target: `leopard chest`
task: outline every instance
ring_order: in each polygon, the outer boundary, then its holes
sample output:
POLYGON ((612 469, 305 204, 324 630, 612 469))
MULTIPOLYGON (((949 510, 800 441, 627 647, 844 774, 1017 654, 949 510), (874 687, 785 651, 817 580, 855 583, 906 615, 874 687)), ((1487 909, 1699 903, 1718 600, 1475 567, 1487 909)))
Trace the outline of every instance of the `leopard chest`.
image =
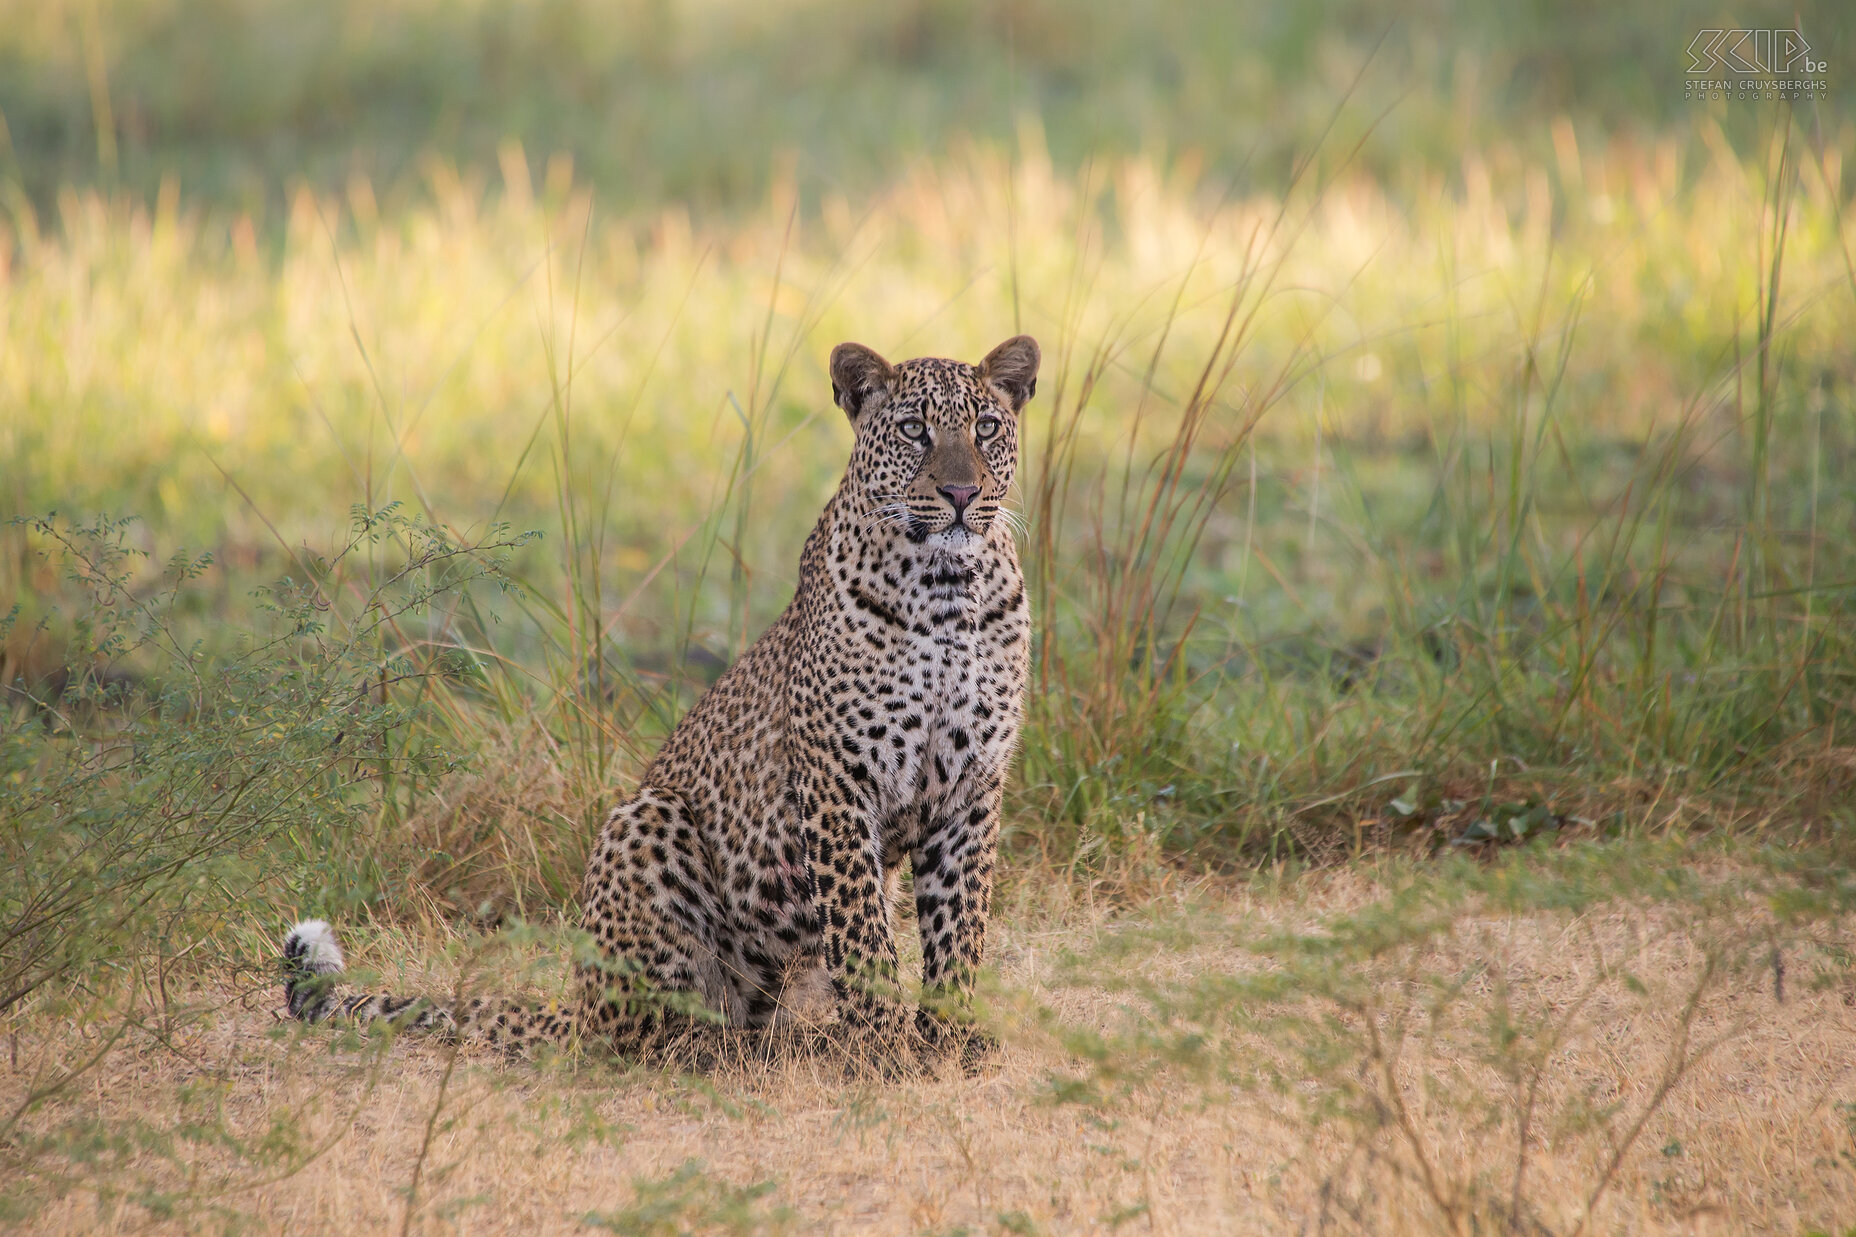
MULTIPOLYGON (((866 788, 875 818, 893 823, 884 830, 914 834, 940 810, 981 792, 1001 775, 1016 741, 1022 702, 1029 626, 1018 567, 1012 559, 953 559, 924 554, 844 582, 844 695, 837 701, 837 742, 866 788)), ((886 852, 911 840, 899 835, 882 839, 886 852)))

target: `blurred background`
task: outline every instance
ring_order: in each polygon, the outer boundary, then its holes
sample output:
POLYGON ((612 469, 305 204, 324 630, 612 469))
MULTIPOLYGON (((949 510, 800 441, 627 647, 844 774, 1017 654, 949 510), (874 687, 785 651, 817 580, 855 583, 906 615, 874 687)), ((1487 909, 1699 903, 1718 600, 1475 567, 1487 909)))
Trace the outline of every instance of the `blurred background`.
POLYGON ((292 875, 374 903, 415 885, 445 906, 570 899, 586 836, 680 708, 786 603, 801 540, 843 467, 850 431, 829 401, 823 359, 836 341, 971 359, 1021 329, 1046 351, 1018 495, 1042 632, 1013 844, 1073 865, 1129 854, 1328 854, 1406 832, 1473 843, 1668 809, 1719 822, 1772 812, 1845 821, 1851 768, 1856 317, 1856 48, 1847 4, 1332 2, 1271 5, 663 0, 0 0, 0 515, 55 519, 7 527, 0 601, 17 608, 0 666, 20 717, 109 726, 63 701, 114 684, 174 726, 212 710, 195 665, 322 648, 393 714, 333 801, 365 822, 367 870, 292 875), (1705 29, 1796 29, 1819 68, 1783 98, 1728 65, 1694 88, 1690 48, 1705 29), (377 618, 435 528, 467 558, 494 541, 499 572, 377 618), (312 626, 281 599, 313 585, 312 626), (72 548, 109 544, 113 576, 72 548))
POLYGON ((1591 143, 1699 140, 1710 119, 1742 149, 1771 119, 1771 109, 1698 106, 1684 95, 1688 45, 1705 28, 1796 28, 1824 69, 1817 117, 1833 138, 1847 122, 1856 87, 1844 65, 1851 21, 1840 3, 1497 4, 1468 0, 1405 4, 1366 0, 1268 5, 939 0, 876 6, 834 2, 699 0, 401 0, 296 4, 275 0, 8 0, 0 28, 1 169, 41 212, 67 187, 124 188, 150 203, 167 178, 186 199, 275 222, 297 185, 333 192, 364 178, 384 204, 429 197, 429 161, 497 175, 505 143, 520 143, 538 174, 551 154, 571 155, 575 176, 612 211, 650 210, 672 202, 704 217, 762 206, 771 179, 784 174, 812 209, 822 193, 868 198, 921 157, 945 155, 955 143, 1008 144, 1035 118, 1054 164, 1068 176, 1089 162, 1136 156, 1189 167, 1221 190, 1280 192, 1297 162, 1312 157, 1401 186, 1429 171, 1457 175, 1464 153, 1500 146, 1551 165, 1556 119, 1591 143))

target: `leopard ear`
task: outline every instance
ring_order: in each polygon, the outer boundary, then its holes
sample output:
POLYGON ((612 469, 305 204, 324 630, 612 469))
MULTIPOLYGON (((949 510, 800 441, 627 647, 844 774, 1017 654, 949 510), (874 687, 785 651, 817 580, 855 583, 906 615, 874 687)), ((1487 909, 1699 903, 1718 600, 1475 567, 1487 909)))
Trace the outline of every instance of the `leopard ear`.
POLYGON ((894 370, 878 353, 863 345, 852 342, 838 344, 832 351, 829 364, 834 400, 854 423, 873 397, 886 397, 893 390, 894 370))
POLYGON ((1035 393, 1037 373, 1041 357, 1038 345, 1030 336, 1020 335, 1006 341, 991 351, 979 367, 982 378, 1006 398, 1013 412, 1019 412, 1035 393))

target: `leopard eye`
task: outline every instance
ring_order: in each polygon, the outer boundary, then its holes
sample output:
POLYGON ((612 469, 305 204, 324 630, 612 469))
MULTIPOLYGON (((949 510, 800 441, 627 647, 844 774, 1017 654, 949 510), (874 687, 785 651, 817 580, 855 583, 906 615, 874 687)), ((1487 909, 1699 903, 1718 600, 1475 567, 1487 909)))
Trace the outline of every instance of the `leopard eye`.
POLYGON ((983 442, 992 438, 1000 431, 1001 423, 998 418, 990 416, 983 416, 976 422, 975 431, 977 440, 983 442))
POLYGON ((900 429, 904 436, 912 440, 919 441, 924 440, 927 435, 927 428, 924 422, 918 418, 910 418, 901 422, 900 429))

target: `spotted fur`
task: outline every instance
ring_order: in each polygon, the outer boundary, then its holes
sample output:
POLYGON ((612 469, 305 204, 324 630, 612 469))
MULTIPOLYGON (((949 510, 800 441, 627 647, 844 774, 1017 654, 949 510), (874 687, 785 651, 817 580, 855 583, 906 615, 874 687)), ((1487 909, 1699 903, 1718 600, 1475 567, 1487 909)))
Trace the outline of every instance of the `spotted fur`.
POLYGON ((1031 632, 1023 580, 1003 505, 1018 461, 1018 416, 1035 391, 1039 348, 1023 335, 1000 345, 977 366, 932 357, 891 365, 863 345, 840 344, 830 361, 834 399, 850 418, 856 437, 845 475, 804 546, 794 601, 678 724, 629 800, 612 811, 591 854, 582 889, 583 923, 603 961, 582 968, 576 1007, 538 1010, 475 1002, 455 1011, 442 1003, 338 993, 341 954, 325 923, 299 924, 285 946, 290 1012, 304 1020, 389 1018, 514 1046, 580 1034, 634 1055, 672 1054, 725 1028, 775 1028, 822 994, 844 1040, 898 1055, 911 1041, 932 1055, 971 1044, 967 1002, 985 950, 1004 778, 1019 735, 1031 632), (900 995, 893 911, 903 862, 911 864, 926 996, 912 1020, 900 995))

